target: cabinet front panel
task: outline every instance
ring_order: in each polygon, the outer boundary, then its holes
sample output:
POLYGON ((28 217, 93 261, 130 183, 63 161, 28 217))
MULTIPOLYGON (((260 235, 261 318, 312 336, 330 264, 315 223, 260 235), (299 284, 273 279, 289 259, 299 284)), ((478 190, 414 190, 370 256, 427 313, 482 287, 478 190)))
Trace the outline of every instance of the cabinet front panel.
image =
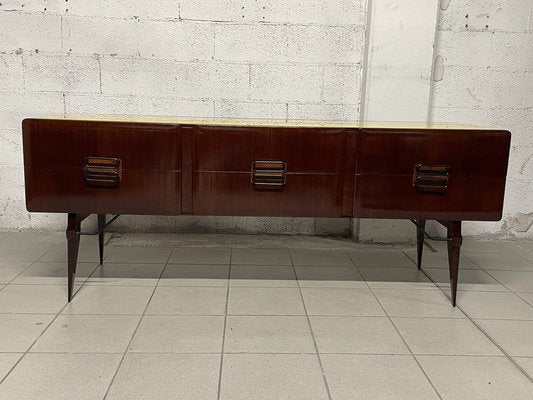
POLYGON ((249 173, 225 173, 193 172, 193 213, 199 215, 256 216, 325 217, 340 217, 342 210, 342 177, 336 175, 302 174, 287 174, 286 183, 282 190, 257 190, 251 182, 249 173))
POLYGON ((237 171, 241 172, 250 171, 252 161, 260 160, 276 160, 286 162, 288 173, 342 173, 345 155, 346 129, 272 128, 264 127, 258 128, 240 127, 194 127, 194 153, 192 169, 198 171, 237 171))

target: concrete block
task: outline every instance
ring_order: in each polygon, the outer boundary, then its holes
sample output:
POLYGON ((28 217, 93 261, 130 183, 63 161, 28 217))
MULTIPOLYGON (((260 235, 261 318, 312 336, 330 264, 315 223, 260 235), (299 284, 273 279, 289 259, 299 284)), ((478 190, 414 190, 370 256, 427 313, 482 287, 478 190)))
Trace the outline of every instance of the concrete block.
POLYGON ((215 101, 215 117, 232 118, 248 118, 273 119, 286 120, 286 103, 272 103, 260 102, 238 101, 220 100, 222 101, 215 101))
POLYGON ((451 107, 432 107, 430 114, 430 122, 437 123, 467 124, 487 127, 491 127, 490 117, 485 109, 477 108, 451 107))
POLYGON ((288 119, 291 120, 335 120, 333 121, 347 120, 357 121, 359 117, 359 110, 357 104, 338 104, 316 103, 288 103, 288 119))
POLYGON ((25 202, 24 200, 14 200, 8 197, 2 196, 4 197, 0 197, 0 203, 2 206, 0 209, 0 226, 4 229, 27 229, 29 226, 30 218, 30 214, 27 212, 25 202))
POLYGON ((68 2, 62 1, 61 7, 56 10, 65 15, 87 16, 98 17, 121 17, 125 18, 132 17, 159 19, 179 19, 179 0, 160 0, 156 1, 142 0, 93 0, 89 1, 83 0, 69 0, 68 2))
POLYGON ((249 24, 217 24, 215 27, 215 59, 219 60, 234 61, 263 62, 283 62, 287 60, 289 51, 288 50, 288 45, 287 26, 281 25, 249 24))
POLYGON ((61 52, 61 17, 58 15, 36 14, 17 12, 5 12, 0 10, 0 48, 0 52, 17 52, 28 51, 61 52))
POLYGON ((23 165, 22 140, 22 133, 20 128, 18 129, 0 129, 0 166, 4 165, 15 166, 19 166, 23 165))
POLYGON ((82 57, 71 55, 48 55, 31 53, 24 56, 24 69, 25 89, 29 91, 88 92, 96 93, 100 91, 100 78, 98 60, 96 56, 82 57))
POLYGON ((303 63, 357 63, 361 61, 364 42, 364 30, 358 27, 297 25, 288 27, 288 61, 303 63))
POLYGON ((224 99, 247 100, 249 95, 250 77, 250 70, 249 65, 245 64, 217 62, 209 62, 207 63, 199 62, 197 63, 180 63, 178 64, 174 75, 176 79, 176 88, 175 95, 182 98, 193 99, 224 99))
POLYGON ((414 225, 410 221, 404 220, 365 219, 360 219, 359 232, 359 242, 412 242, 416 240, 416 230, 414 225))
POLYGON ((439 29, 445 30, 462 31, 484 31, 522 32, 531 28, 533 11, 533 5, 530 0, 453 0, 445 2, 447 7, 441 9, 439 16, 439 29))
POLYGON ((269 64, 267 65, 252 65, 251 70, 251 99, 256 100, 279 101, 321 101, 323 77, 323 70, 321 66, 305 65, 283 65, 269 64))
POLYGON ((490 121, 490 126, 511 131, 511 142, 513 146, 528 145, 533 144, 533 108, 521 109, 495 108, 487 111, 488 117, 490 121))
POLYGON ((324 71, 324 82, 323 97, 324 101, 331 103, 340 103, 359 104, 360 100, 361 82, 361 74, 362 70, 360 64, 353 64, 351 65, 343 65, 325 66, 324 71))
POLYGON ((495 108, 499 107, 514 108, 523 108, 528 92, 527 83, 527 73, 523 71, 512 72, 490 68, 479 68, 446 66, 443 80, 435 83, 434 106, 439 107, 495 108))
POLYGON ((197 101, 184 100, 175 98, 161 98, 149 97, 127 96, 94 95, 66 94, 66 110, 67 114, 92 114, 115 115, 152 115, 175 116, 213 117, 213 102, 209 100, 197 101))
POLYGON ((62 93, 46 93, 14 92, 0 92, 0 126, 5 129, 16 129, 20 128, 23 118, 36 117, 48 115, 63 115, 64 105, 62 93))
POLYGON ((0 11, 22 11, 27 13, 32 12, 45 12, 45 10, 50 10, 57 11, 61 5, 65 3, 65 1, 59 0, 34 0, 30 1, 22 0, 3 0, 0 4, 0 11))
POLYGON ((436 52, 443 57, 445 66, 490 67, 514 71, 529 68, 533 61, 533 35, 526 33, 476 32, 461 32, 439 31, 437 37, 436 48, 436 52))
POLYGON ((180 21, 166 21, 135 19, 96 18, 77 17, 72 16, 63 18, 63 32, 64 49, 75 53, 90 54, 112 55, 184 60, 211 60, 213 53, 214 29, 212 24, 180 21))
POLYGON ((24 81, 23 77, 22 56, 14 54, 0 54, 0 91, 18 91, 23 90, 24 81))
POLYGON ((2 195, 14 200, 25 200, 24 191, 24 169, 22 165, 2 165, 0 168, 0 186, 2 189, 2 195))
POLYGON ((222 3, 216 0, 180 0, 180 15, 182 19, 217 21, 267 22, 280 23, 314 24, 335 25, 365 25, 365 2, 361 0, 307 0, 302 2, 279 0, 227 0, 222 3))
POLYGON ((114 58, 107 57, 100 59, 101 67, 102 93, 107 94, 134 95, 154 97, 173 96, 175 92, 175 73, 177 66, 176 62, 168 60, 140 59, 134 58, 114 58))
POLYGON ((521 143, 515 146, 512 146, 509 159, 508 176, 514 179, 518 179, 527 180, 533 183, 533 144, 523 144, 521 143))

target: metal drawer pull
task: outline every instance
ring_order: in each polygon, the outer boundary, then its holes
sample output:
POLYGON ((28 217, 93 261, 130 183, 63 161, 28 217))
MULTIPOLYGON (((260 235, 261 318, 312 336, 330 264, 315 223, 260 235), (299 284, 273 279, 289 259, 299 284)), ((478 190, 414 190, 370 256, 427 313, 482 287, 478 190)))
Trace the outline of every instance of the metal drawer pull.
POLYGON ((418 192, 425 193, 445 194, 447 192, 449 184, 449 165, 437 164, 417 164, 414 169, 413 180, 413 185, 418 192))
POLYGON ((283 190, 286 182, 286 163, 281 161, 252 161, 251 176, 251 182, 256 190, 283 190))
POLYGON ((101 187, 117 187, 122 177, 122 164, 121 159, 117 158, 99 157, 87 157, 84 162, 84 174, 87 185, 101 187))

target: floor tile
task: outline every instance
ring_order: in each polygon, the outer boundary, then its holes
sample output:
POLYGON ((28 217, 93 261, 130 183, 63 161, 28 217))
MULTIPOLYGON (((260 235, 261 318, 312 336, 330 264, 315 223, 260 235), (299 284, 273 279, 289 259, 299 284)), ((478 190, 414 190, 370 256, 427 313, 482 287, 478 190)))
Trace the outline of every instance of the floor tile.
POLYGON ((315 349, 308 322, 306 316, 228 316, 226 324, 225 347, 224 351, 228 353, 314 353, 315 349))
POLYGON ((161 279, 158 283, 159 286, 228 286, 229 270, 229 265, 198 265, 176 264, 168 264, 165 268, 161 279))
POLYGON ((492 270, 488 272, 497 280, 506 286, 511 290, 515 292, 533 292, 533 272, 523 271, 504 271, 492 270))
POLYGON ((237 315, 301 315, 305 314, 303 305, 298 288, 275 288, 231 287, 229 291, 228 306, 228 314, 237 315))
POLYGON ((501 319, 516 319, 533 320, 533 308, 517 295, 509 292, 461 292, 458 296, 458 304, 460 308, 472 318, 501 319))
POLYGON ((489 320, 477 320, 476 322, 480 325, 485 332, 503 348, 505 352, 512 356, 533 357, 533 321, 489 320))
POLYGON ((10 261, 12 262, 0 262, 0 284, 6 284, 10 282, 14 279, 27 268, 33 263, 31 262, 16 262, 10 261))
POLYGON ((104 263, 104 265, 97 268, 87 281, 87 284, 110 285, 152 286, 156 286, 163 270, 165 266, 164 264, 134 264, 104 263))
POLYGON ((435 287, 434 283, 429 280, 423 272, 415 268, 394 268, 364 267, 360 267, 359 270, 367 282, 369 287, 374 288, 428 288, 435 287))
POLYGON ((533 306, 533 292, 528 292, 524 293, 517 293, 518 295, 532 306, 533 306))
POLYGON ((227 248, 210 248, 200 247, 198 248, 174 248, 168 263, 177 264, 205 264, 209 265, 216 264, 230 264, 231 249, 227 248))
MULTIPOLYGON (((493 278, 486 272, 483 270, 480 269, 476 270, 460 270, 459 275, 458 290, 485 291, 508 291, 508 289, 493 278)), ((450 281, 448 269, 425 268, 424 271, 430 278, 436 282, 437 286, 445 288, 450 288, 450 281)))
POLYGON ((78 353, 113 353, 124 352, 128 344, 139 321, 140 317, 136 316, 108 315, 60 315, 55 320, 41 337, 37 341, 35 345, 31 348, 30 352, 55 352, 78 353))
POLYGON ((418 318, 393 318, 394 323, 414 354, 455 355, 501 355, 501 353, 495 345, 470 321, 466 319, 418 318))
POLYGON ((321 357, 332 398, 336 400, 376 399, 385 400, 425 400, 438 399, 437 395, 412 356, 398 355, 340 355, 326 354, 321 357))
POLYGON ((283 249, 264 249, 242 248, 234 248, 232 251, 232 256, 231 261, 232 265, 269 265, 288 266, 292 266, 291 256, 289 250, 283 249))
POLYGON ((223 315, 225 311, 227 292, 227 288, 221 287, 157 287, 153 296, 147 309, 146 314, 151 315, 223 315))
POLYGON ((496 240, 490 240, 468 239, 464 239, 462 246, 462 251, 469 252, 490 252, 495 253, 508 252, 510 248, 509 245, 513 242, 508 242, 496 240))
POLYGON ((220 355, 150 354, 128 354, 125 358, 109 391, 108 400, 136 400, 155 399, 159 400, 190 399, 216 399, 217 395, 220 361, 220 355))
MULTIPOLYGON (((64 244, 53 245, 48 252, 46 252, 43 256, 39 258, 39 261, 44 262, 67 262, 67 248, 66 243, 64 244)), ((99 263, 99 250, 98 245, 92 244, 80 244, 78 254, 78 262, 95 262, 99 263)), ((104 248, 104 257, 106 257, 112 249, 112 246, 106 245, 104 248)))
POLYGON ((102 399, 109 385, 121 359, 121 355, 107 354, 27 354, 9 375, 0 387, 0 399, 5 400, 89 400, 102 399))
POLYGON ((107 286, 100 286, 94 285, 92 286, 86 286, 82 287, 75 297, 73 301, 68 304, 62 312, 64 314, 143 314, 154 288, 150 287, 116 286, 117 287, 107 286))
POLYGON ((23 353, 0 353, 0 381, 7 375, 12 368, 23 355, 23 353))
MULTIPOLYGON (((449 265, 447 252, 435 252, 428 250, 430 249, 425 248, 423 253, 422 264, 422 269, 431 268, 436 268, 448 270, 449 269, 449 265)), ((461 254, 460 263, 460 270, 480 269, 479 267, 466 257, 461 254)), ((412 260, 414 265, 416 265, 417 259, 417 251, 415 250, 405 252, 408 257, 412 260)))
POLYGON ((307 310, 309 315, 368 316, 381 316, 385 315, 381 307, 373 294, 367 289, 343 289, 321 288, 301 288, 307 310))
POLYGON ((0 313, 58 313, 64 306, 67 302, 67 287, 58 285, 9 285, 0 291, 0 313))
POLYGON ((360 273, 355 267, 330 267, 326 268, 322 267, 306 266, 296 266, 295 268, 299 286, 302 287, 314 287, 337 288, 367 288, 367 285, 360 273))
POLYGON ((464 314, 457 308, 452 306, 450 299, 439 289, 431 289, 425 290, 411 289, 407 290, 399 289, 375 289, 374 292, 383 307, 389 316, 400 317, 435 317, 458 318, 465 318, 464 314))
POLYGON ((529 376, 533 378, 533 357, 531 358, 519 357, 515 357, 514 359, 525 371, 529 376))
POLYGON ((501 252, 497 253, 465 252, 465 255, 482 268, 488 270, 518 270, 533 271, 533 262, 530 262, 524 258, 516 254, 508 252, 507 253, 501 252))
POLYGON ((310 250, 304 249, 298 249, 296 250, 291 250, 292 258, 294 265, 309 266, 353 266, 353 263, 345 252, 337 251, 310 250))
POLYGON ((350 256, 357 267, 388 267, 416 268, 415 263, 407 257, 403 251, 395 250, 359 250, 350 252, 350 256))
POLYGON ((129 352, 140 353, 220 353, 222 348, 222 342, 224 326, 224 316, 144 316, 140 325, 128 350, 129 352))
POLYGON ((12 232, 7 231, 3 232, 0 232, 0 241, 2 241, 6 239, 8 237, 14 233, 12 232))
POLYGON ((31 262, 35 261, 41 257, 50 249, 51 245, 49 244, 36 244, 14 243, 4 243, 3 240, 0 244, 0 262, 8 262, 13 261, 20 262, 24 262, 26 261, 31 262))
POLYGON ((434 385, 444 400, 499 400, 503 399, 524 400, 530 399, 533 392, 533 383, 524 375, 506 357, 475 357, 417 356, 418 360, 434 385))
POLYGON ((64 232, 52 232, 30 231, 26 231, 22 232, 13 232, 9 235, 2 241, 3 243, 24 244, 56 244, 65 242, 65 236, 64 232))
POLYGON ((316 355, 284 354, 253 355, 249 354, 228 354, 224 356, 222 376, 221 395, 221 400, 277 400, 281 399, 300 400, 326 400, 328 397, 316 355))
MULTIPOLYGON (((63 285, 67 284, 67 277, 68 267, 67 263, 51 263, 35 262, 15 279, 11 284, 59 284, 63 285)), ((79 284, 84 281, 94 272, 98 265, 97 263, 77 263, 76 274, 76 279, 79 284)))
POLYGON ((115 247, 110 251, 105 260, 110 263, 138 263, 142 264, 149 263, 166 263, 172 251, 172 248, 150 247, 115 247))
POLYGON ((231 286, 246 286, 269 287, 297 287, 296 277, 292 266, 265 266, 243 265, 232 265, 229 284, 231 286))
POLYGON ((311 316, 310 318, 314 336, 320 353, 348 353, 371 354, 410 354, 403 341, 390 321, 387 317, 327 317, 311 316))
POLYGON ((46 328, 54 318, 54 315, 24 314, 0 314, 0 352, 26 352, 33 343, 46 328))

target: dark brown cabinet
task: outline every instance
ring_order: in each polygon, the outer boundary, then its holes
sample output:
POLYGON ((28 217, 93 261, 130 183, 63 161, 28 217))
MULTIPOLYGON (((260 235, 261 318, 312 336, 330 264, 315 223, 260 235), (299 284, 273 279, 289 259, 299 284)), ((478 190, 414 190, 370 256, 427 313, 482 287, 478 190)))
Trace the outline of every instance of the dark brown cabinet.
POLYGON ((412 219, 417 225, 420 268, 425 221, 433 218, 447 227, 453 302, 455 304, 462 220, 497 220, 501 219, 511 133, 506 131, 442 126, 360 126, 348 123, 304 123, 227 120, 148 120, 141 122, 110 120, 30 119, 23 121, 23 135, 27 207, 29 211, 68 213, 67 235, 69 243, 69 301, 72 293, 81 221, 90 214, 98 214, 102 241, 106 214, 129 214, 321 217, 396 218, 412 219))

